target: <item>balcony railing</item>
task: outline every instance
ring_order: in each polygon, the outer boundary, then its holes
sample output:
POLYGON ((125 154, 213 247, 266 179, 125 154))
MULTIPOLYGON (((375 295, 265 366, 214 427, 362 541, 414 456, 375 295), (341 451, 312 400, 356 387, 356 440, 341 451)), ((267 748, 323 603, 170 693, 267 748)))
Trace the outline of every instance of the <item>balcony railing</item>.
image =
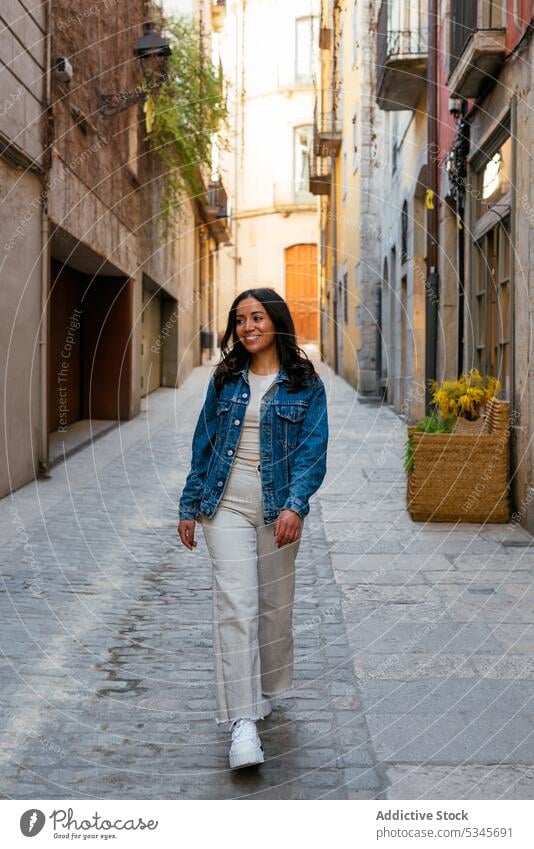
POLYGON ((226 218, 228 213, 228 203, 227 194, 221 181, 219 180, 209 183, 207 195, 207 207, 211 210, 213 215, 218 218, 226 218))
POLYGON ((229 238, 228 201, 226 191, 220 179, 219 180, 210 182, 206 191, 201 199, 203 204, 208 225, 215 239, 219 242, 225 241, 229 238))
POLYGON ((448 83, 450 96, 469 98, 478 96, 483 86, 489 81, 494 80, 500 69, 504 60, 506 47, 506 32, 502 25, 502 8, 500 3, 493 2, 481 4, 476 0, 472 0, 468 3, 463 0, 451 0, 449 76, 448 83))
POLYGON ((335 156, 339 152, 342 142, 342 122, 337 117, 332 108, 333 100, 333 92, 329 89, 324 89, 316 94, 314 110, 314 138, 313 142, 315 155, 321 157, 335 156))
POLYGON ((410 5, 408 12, 399 0, 382 0, 377 23, 377 63, 376 72, 378 105, 386 111, 415 109, 422 91, 426 83, 427 55, 428 46, 426 5, 425 0, 417 0, 410 5))
POLYGON ((328 195, 330 192, 332 168, 331 164, 332 159, 318 156, 312 151, 310 158, 310 180, 309 184, 310 192, 315 195, 328 195))

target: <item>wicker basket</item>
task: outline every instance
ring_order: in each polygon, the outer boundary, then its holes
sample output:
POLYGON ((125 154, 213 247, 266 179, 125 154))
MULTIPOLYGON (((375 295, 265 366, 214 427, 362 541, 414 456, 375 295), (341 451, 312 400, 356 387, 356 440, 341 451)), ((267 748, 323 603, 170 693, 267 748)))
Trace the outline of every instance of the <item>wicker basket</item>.
POLYGON ((456 434, 474 434, 486 431, 486 420, 484 416, 480 416, 479 418, 473 421, 467 420, 461 417, 457 418, 454 426, 452 432, 456 434))
POLYGON ((487 414, 484 419, 464 424, 479 426, 474 432, 463 432, 463 425, 449 433, 434 433, 416 432, 414 426, 408 427, 408 433, 413 434, 414 450, 414 463, 412 472, 408 475, 407 498, 408 509, 413 521, 453 522, 507 522, 509 518, 509 402, 492 399, 487 403, 487 414))

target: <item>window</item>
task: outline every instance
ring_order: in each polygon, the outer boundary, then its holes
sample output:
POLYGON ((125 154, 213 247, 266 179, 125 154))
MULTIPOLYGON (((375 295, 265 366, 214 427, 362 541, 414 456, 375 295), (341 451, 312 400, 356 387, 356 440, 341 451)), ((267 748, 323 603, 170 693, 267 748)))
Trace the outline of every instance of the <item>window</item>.
POLYGON ((344 94, 344 32, 342 28, 339 37, 339 57, 337 75, 337 80, 338 100, 336 112, 339 119, 343 122, 344 94))
POLYGON ((401 222, 401 264, 407 263, 408 258, 408 205, 407 201, 404 201, 402 209, 401 222))
POLYGON ((343 307, 343 313, 344 323, 348 323, 348 272, 345 270, 342 279, 342 285, 343 307))
POLYGON ((352 21, 352 38, 351 63, 353 67, 356 65, 358 58, 358 44, 357 40, 358 34, 358 21, 357 17, 358 7, 358 0, 353 0, 352 21))
POLYGON ((477 270, 474 292, 474 322, 475 364, 482 374, 489 374, 498 378, 502 385, 504 397, 511 399, 510 370, 510 245, 510 223, 508 217, 491 228, 475 245, 477 270))
POLYGON ((313 130, 311 125, 305 125, 295 128, 294 134, 294 187, 296 199, 303 196, 308 197, 309 193, 310 155, 311 150, 313 130))
POLYGON ((343 205, 346 205, 347 195, 347 184, 348 180, 347 169, 347 154, 344 150, 342 158, 342 201, 343 205))
POLYGON ((477 28, 477 3, 473 2, 465 2, 465 0, 451 0, 450 17, 450 28, 449 37, 450 53, 449 72, 452 73, 458 62, 468 41, 471 37, 472 32, 477 28))
POLYGON ((507 191, 510 186, 511 166, 511 138, 508 138, 492 157, 486 160, 481 173, 481 192, 482 202, 480 212, 484 211, 484 208, 498 200, 507 191))
POLYGON ((508 136, 497 149, 491 148, 485 153, 473 177, 478 191, 473 193, 471 202, 474 215, 471 305, 472 311, 473 364, 483 373, 497 377, 501 383, 504 397, 511 401, 511 343, 513 318, 510 309, 511 265, 510 227, 511 202, 509 190, 512 149, 512 139, 508 136))
POLYGON ((481 5, 482 9, 478 12, 481 17, 480 26, 485 29, 498 28, 505 26, 505 4, 504 0, 485 0, 481 5))
POLYGON ((399 147, 397 139, 399 134, 398 125, 398 112, 396 111, 390 113, 385 113, 391 118, 388 122, 389 134, 391 145, 392 176, 396 173, 398 164, 398 157, 399 147))
POLYGON ((315 78, 318 58, 318 17, 314 16, 310 16, 296 19, 296 39, 295 62, 295 77, 296 81, 301 83, 310 82, 315 78))
POLYGON ((358 168, 358 135, 357 114, 355 111, 352 118, 352 169, 354 174, 358 168))

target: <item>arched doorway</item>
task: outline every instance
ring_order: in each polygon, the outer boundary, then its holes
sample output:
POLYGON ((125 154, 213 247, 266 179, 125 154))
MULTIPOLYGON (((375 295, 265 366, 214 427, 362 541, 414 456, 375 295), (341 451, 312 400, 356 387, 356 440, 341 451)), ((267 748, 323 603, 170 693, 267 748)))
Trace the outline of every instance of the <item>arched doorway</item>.
POLYGON ((297 338, 299 344, 307 343, 318 344, 319 338, 319 311, 317 257, 317 247, 315 243, 294 245, 285 249, 285 297, 294 320, 297 338))

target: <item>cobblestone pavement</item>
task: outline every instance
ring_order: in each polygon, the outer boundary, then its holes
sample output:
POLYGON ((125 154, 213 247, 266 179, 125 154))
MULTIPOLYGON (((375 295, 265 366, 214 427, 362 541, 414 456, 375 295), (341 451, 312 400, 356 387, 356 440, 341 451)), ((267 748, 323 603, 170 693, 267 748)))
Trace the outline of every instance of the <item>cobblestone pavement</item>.
POLYGON ((29 485, 0 503, 0 676, 1 790, 4 798, 283 798, 288 799, 531 798, 534 790, 534 629, 533 550, 528 533, 514 526, 413 524, 406 512, 403 470, 404 424, 389 408, 359 403, 353 389, 323 365, 318 366, 329 390, 331 437, 327 480, 312 502, 299 554, 295 615, 296 681, 290 696, 274 702, 274 714, 261 724, 267 761, 261 768, 232 772, 227 769, 227 736, 213 722, 210 569, 200 526, 194 553, 178 545, 176 534, 177 499, 188 467, 191 436, 210 370, 199 366, 177 391, 163 388, 149 397, 146 411, 55 468, 52 479, 29 485))

